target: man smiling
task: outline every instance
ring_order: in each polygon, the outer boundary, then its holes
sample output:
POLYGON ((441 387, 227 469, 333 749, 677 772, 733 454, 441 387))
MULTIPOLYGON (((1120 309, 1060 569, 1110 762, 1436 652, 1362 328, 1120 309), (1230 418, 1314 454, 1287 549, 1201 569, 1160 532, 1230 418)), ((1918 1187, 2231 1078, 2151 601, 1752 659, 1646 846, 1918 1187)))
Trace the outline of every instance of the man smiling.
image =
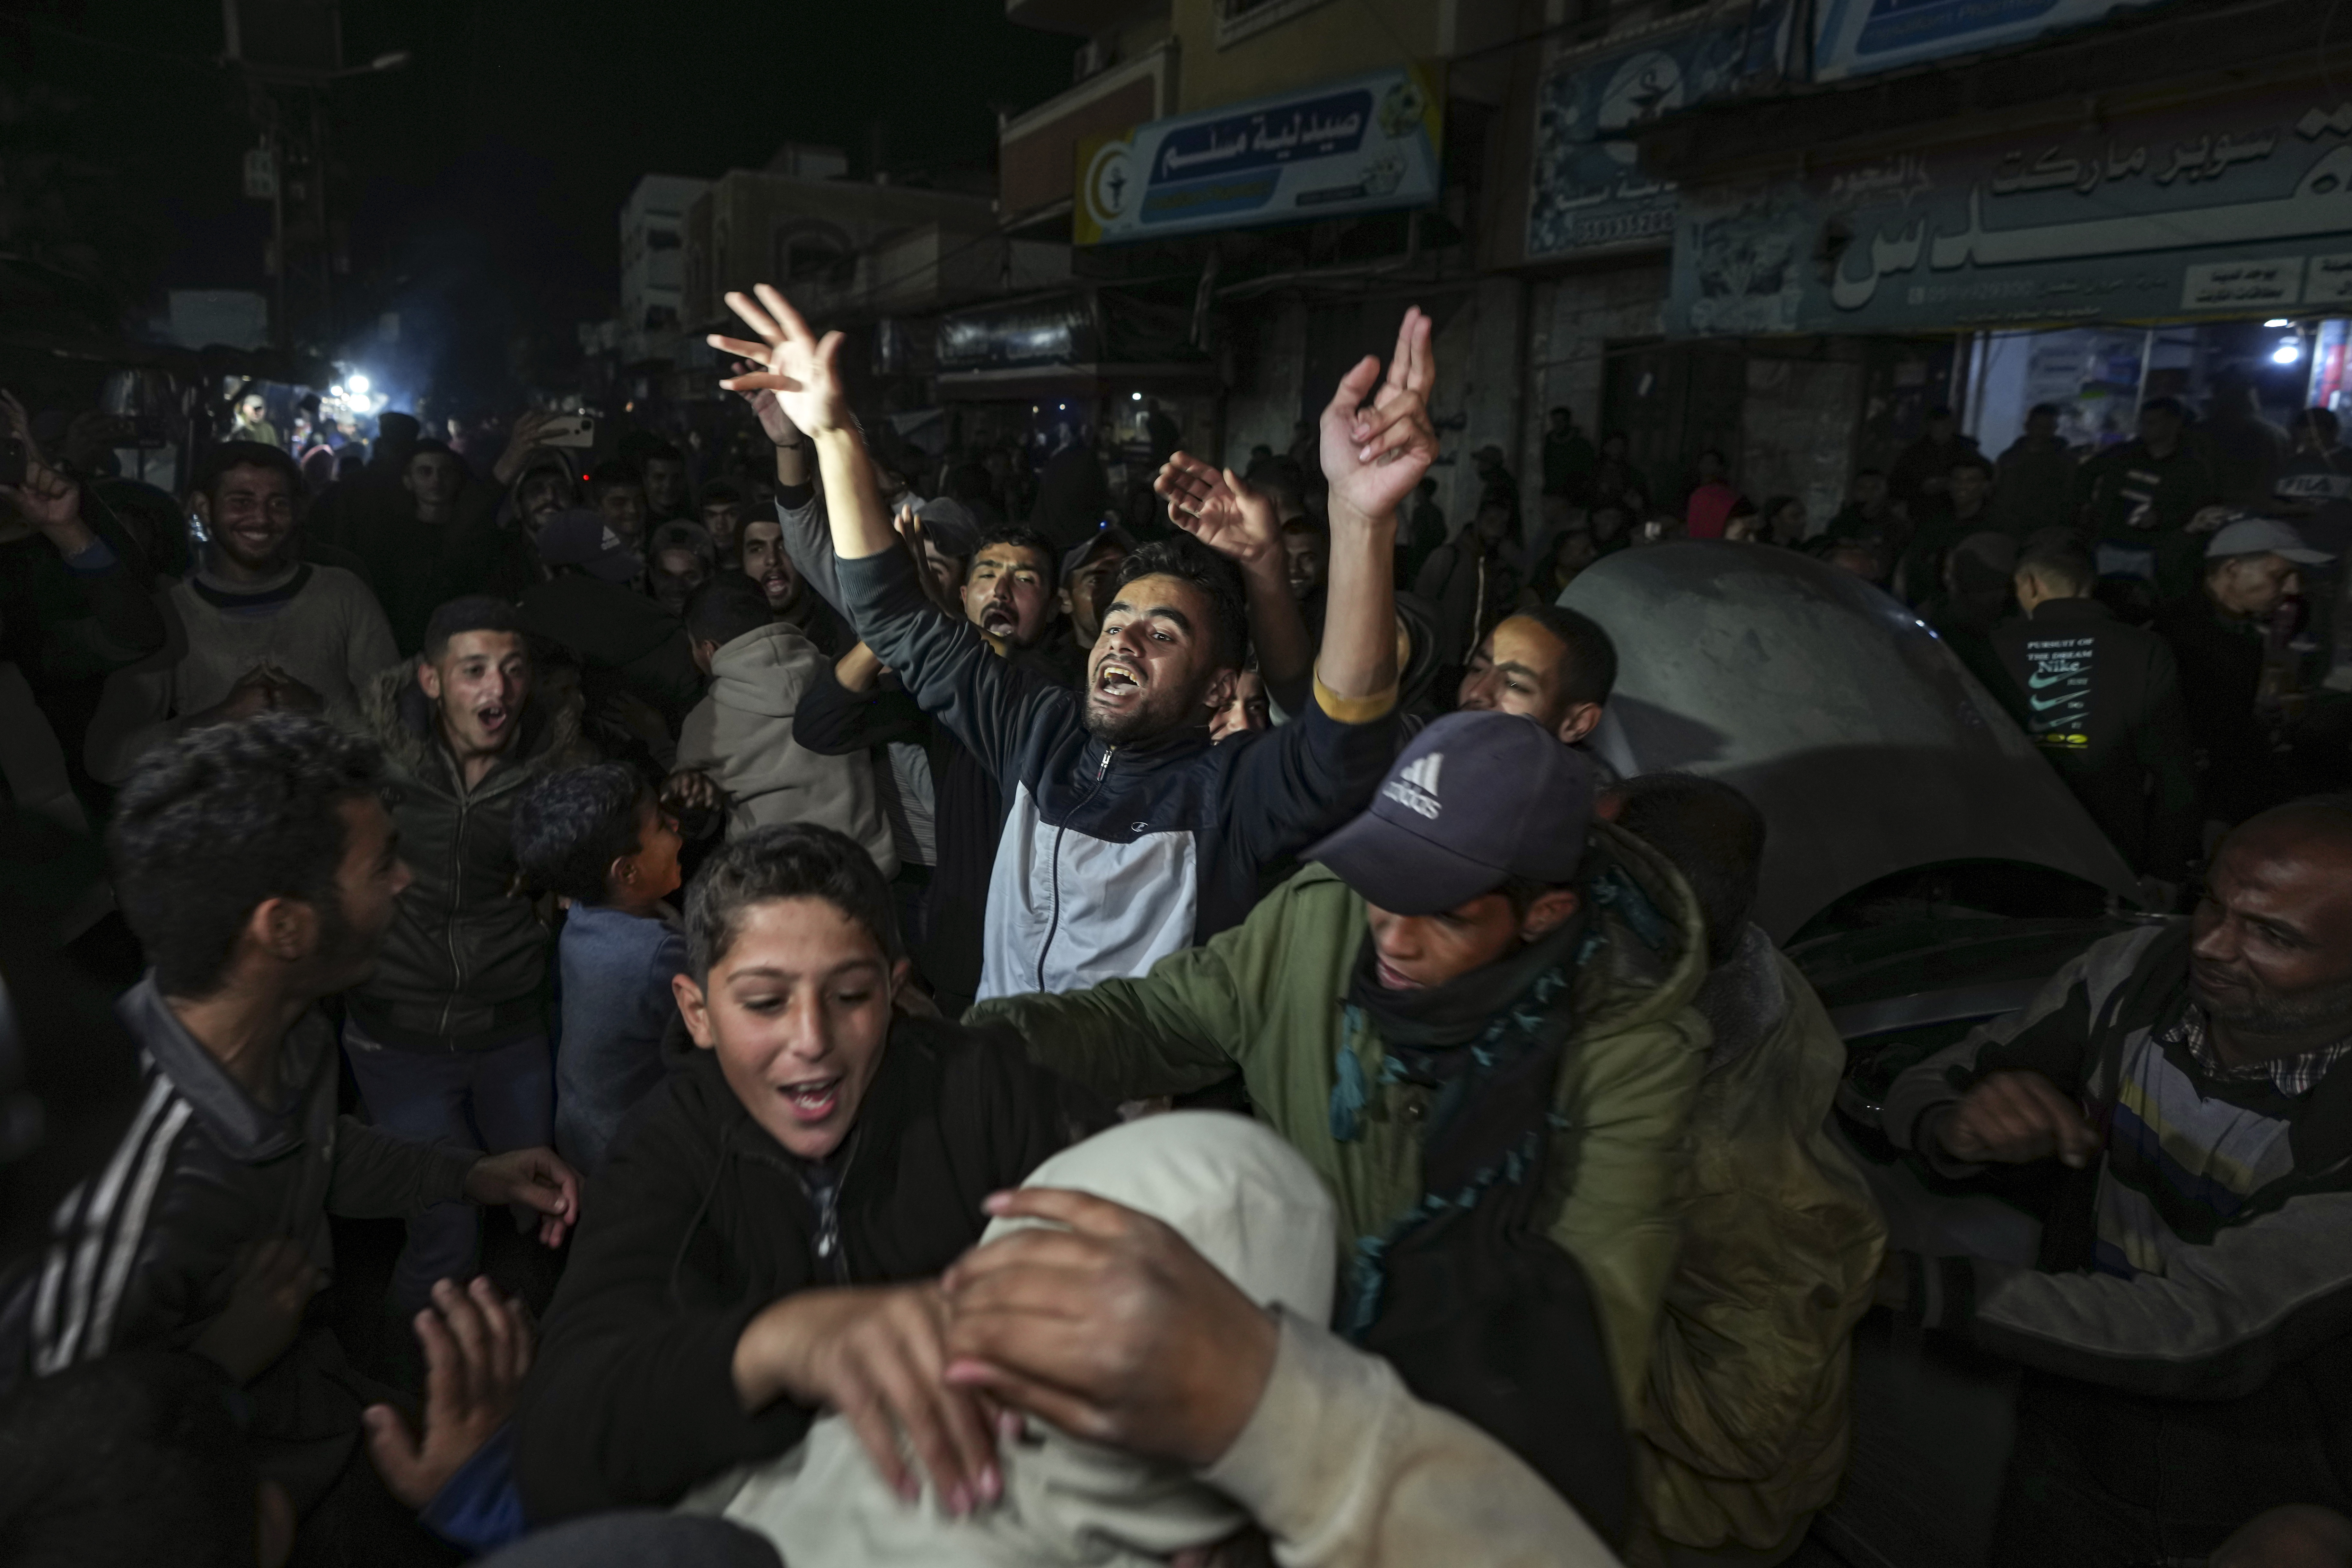
POLYGON ((1895 1254, 1881 1296, 1915 1321, 2024 1365, 2018 1427, 1990 1559, 2006 1564, 2119 1564, 2202 1559, 2240 1524, 2272 1507, 2304 1503, 2352 1512, 2352 1480, 2340 1442, 2352 1420, 2352 797, 2332 796, 2288 805, 2247 821, 2220 847, 2192 922, 2126 931, 2100 942, 2058 972, 2022 1012, 1983 1027, 1897 1078, 1885 1100, 1885 1131, 1944 1177, 1972 1176, 1990 1163, 2044 1166, 2047 1209, 2037 1264, 1895 1254))
MULTIPOLYGON (((1433 378, 1427 317, 1408 311, 1384 384, 1375 358, 1350 370, 1322 418, 1323 467, 1332 487, 1331 609, 1310 703, 1299 721, 1256 741, 1212 745, 1209 721, 1226 702, 1245 662, 1249 626, 1239 574, 1215 551, 1187 536, 1147 546, 1124 561, 1078 693, 1021 681, 992 653, 982 629, 953 621, 925 600, 892 531, 835 372, 839 334, 819 341, 779 292, 762 286, 758 301, 732 293, 728 301, 761 342, 712 338, 714 347, 768 367, 728 381, 730 391, 769 393, 817 448, 845 600, 863 638, 918 700, 1001 779, 1009 807, 990 885, 980 997, 1066 988, 1144 971, 1156 960, 1241 921, 1256 897, 1259 867, 1329 829, 1362 804, 1390 753, 1396 687, 1392 561, 1396 510, 1435 454, 1424 401, 1433 378)), ((1242 526, 1204 493, 1176 520, 1217 542, 1242 526)), ((1234 547, 1256 571, 1280 559, 1270 531, 1234 547)), ((1295 616, 1276 567, 1275 593, 1295 616)))
MULTIPOLYGON (((518 612, 498 600, 475 597, 443 604, 426 624, 422 658, 384 671, 368 694, 367 717, 400 794, 394 815, 414 880, 401 897, 373 975, 349 994, 343 1045, 373 1122, 387 1130, 501 1151, 546 1144, 552 1135, 552 1070, 544 1012, 549 933, 520 893, 509 824, 523 786, 546 773, 596 759, 580 737, 581 700, 576 691, 541 692, 518 612)), ((478 1227, 471 1208, 442 1203, 415 1221, 392 1283, 394 1305, 415 1311, 436 1279, 469 1274, 478 1227)))

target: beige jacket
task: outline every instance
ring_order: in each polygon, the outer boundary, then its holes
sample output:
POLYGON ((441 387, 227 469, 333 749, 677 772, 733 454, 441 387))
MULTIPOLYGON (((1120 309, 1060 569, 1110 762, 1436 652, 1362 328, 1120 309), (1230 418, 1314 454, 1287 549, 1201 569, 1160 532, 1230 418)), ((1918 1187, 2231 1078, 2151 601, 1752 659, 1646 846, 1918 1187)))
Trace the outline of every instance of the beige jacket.
POLYGON ((810 752, 793 738, 793 717, 803 694, 824 665, 824 656, 795 627, 780 622, 737 637, 714 653, 710 689, 680 727, 676 767, 707 773, 727 795, 729 837, 772 824, 804 823, 836 828, 866 847, 886 878, 896 875, 899 862, 889 829, 877 803, 872 758, 865 753, 831 757, 810 752))
POLYGON ((1415 1568, 1430 1564, 1477 1564, 1481 1568, 1612 1568, 1617 1560, 1576 1511, 1518 1458, 1471 1423, 1413 1398, 1388 1362, 1358 1351, 1325 1330, 1286 1315, 1274 1369, 1255 1413, 1232 1448, 1201 1478, 1241 1505, 1270 1536, 1281 1568, 1415 1568))

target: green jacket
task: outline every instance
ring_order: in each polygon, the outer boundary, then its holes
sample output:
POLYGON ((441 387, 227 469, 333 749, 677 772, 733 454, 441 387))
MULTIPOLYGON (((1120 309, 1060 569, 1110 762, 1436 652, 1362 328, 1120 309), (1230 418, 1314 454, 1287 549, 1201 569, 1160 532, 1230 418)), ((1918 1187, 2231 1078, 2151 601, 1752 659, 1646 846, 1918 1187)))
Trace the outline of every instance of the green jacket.
MULTIPOLYGON (((1385 1047, 1372 1027, 1346 1041, 1343 997, 1367 929, 1364 900, 1328 871, 1311 867, 1261 902, 1242 925, 1160 962, 1144 976, 1058 995, 1028 994, 980 1003, 967 1021, 1006 1023, 1025 1037, 1033 1058, 1116 1100, 1202 1089, 1240 1068, 1256 1111, 1307 1157, 1332 1188, 1340 1209, 1342 1247, 1350 1255, 1357 1237, 1382 1236, 1422 1198, 1421 1130, 1433 1093, 1408 1083, 1381 1083, 1385 1047), (1336 1054, 1343 1046, 1357 1055, 1370 1095, 1355 1140, 1335 1141, 1329 1121, 1336 1054)), ((1680 1241, 1676 1205, 1689 1158, 1685 1128, 1708 1045, 1706 1026, 1688 1005, 1706 968, 1701 921, 1685 884, 1653 849, 1603 824, 1592 832, 1669 924, 1654 953, 1614 911, 1600 910, 1603 944, 1583 965, 1575 986, 1580 1026, 1562 1061, 1554 1108, 1564 1121, 1551 1146, 1542 1205, 1547 1233, 1579 1260, 1594 1293, 1630 1429, 1640 1414, 1661 1304, 1680 1241)))
MULTIPOLYGON (((1685 1550, 1727 1549, 1737 1561, 1790 1544, 1837 1489, 1850 1443, 1851 1332, 1872 1301, 1885 1227, 1867 1185, 1827 1130, 1833 1093, 1846 1066, 1845 1046, 1808 982, 1760 930, 1750 926, 1738 953, 1706 978, 1696 1003, 1714 1037, 1690 1120, 1694 1153, 1681 1203, 1683 1247, 1665 1294, 1644 1412, 1635 1430, 1637 1487, 1650 1528, 1685 1550)), ((1627 1563, 1654 1560, 1628 1542, 1627 1563)))

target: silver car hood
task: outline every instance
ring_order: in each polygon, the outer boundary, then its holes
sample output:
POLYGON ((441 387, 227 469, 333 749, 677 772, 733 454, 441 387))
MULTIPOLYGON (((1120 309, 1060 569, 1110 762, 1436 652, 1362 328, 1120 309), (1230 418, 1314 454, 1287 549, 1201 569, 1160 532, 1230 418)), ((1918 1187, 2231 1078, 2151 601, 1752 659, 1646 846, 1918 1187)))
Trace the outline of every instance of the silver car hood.
POLYGON ((1559 598, 1608 630, 1620 656, 1617 686, 1589 747, 1622 774, 1675 770, 1721 778, 1746 792, 1770 825, 1755 920, 1781 941, 1841 896, 1895 872, 1951 860, 2007 860, 2055 868, 2137 900, 2134 876, 2045 762, 1935 633, 1891 597, 1847 572, 1785 549, 1689 541, 1617 552, 1580 574, 1559 598))

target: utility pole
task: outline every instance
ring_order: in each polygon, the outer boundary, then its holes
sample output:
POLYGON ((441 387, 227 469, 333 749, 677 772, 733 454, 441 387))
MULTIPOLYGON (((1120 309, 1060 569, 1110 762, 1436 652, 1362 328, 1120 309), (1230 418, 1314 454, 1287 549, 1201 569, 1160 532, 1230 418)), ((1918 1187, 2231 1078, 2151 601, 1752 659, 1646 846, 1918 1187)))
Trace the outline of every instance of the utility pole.
POLYGON ((271 201, 273 221, 265 266, 272 283, 272 339, 280 350, 330 355, 339 341, 335 310, 336 278, 349 272, 348 224, 331 206, 331 145, 328 85, 338 79, 399 68, 412 58, 406 50, 389 52, 359 68, 343 68, 339 0, 223 0, 226 60, 241 69, 260 146, 247 157, 247 193, 271 201))

